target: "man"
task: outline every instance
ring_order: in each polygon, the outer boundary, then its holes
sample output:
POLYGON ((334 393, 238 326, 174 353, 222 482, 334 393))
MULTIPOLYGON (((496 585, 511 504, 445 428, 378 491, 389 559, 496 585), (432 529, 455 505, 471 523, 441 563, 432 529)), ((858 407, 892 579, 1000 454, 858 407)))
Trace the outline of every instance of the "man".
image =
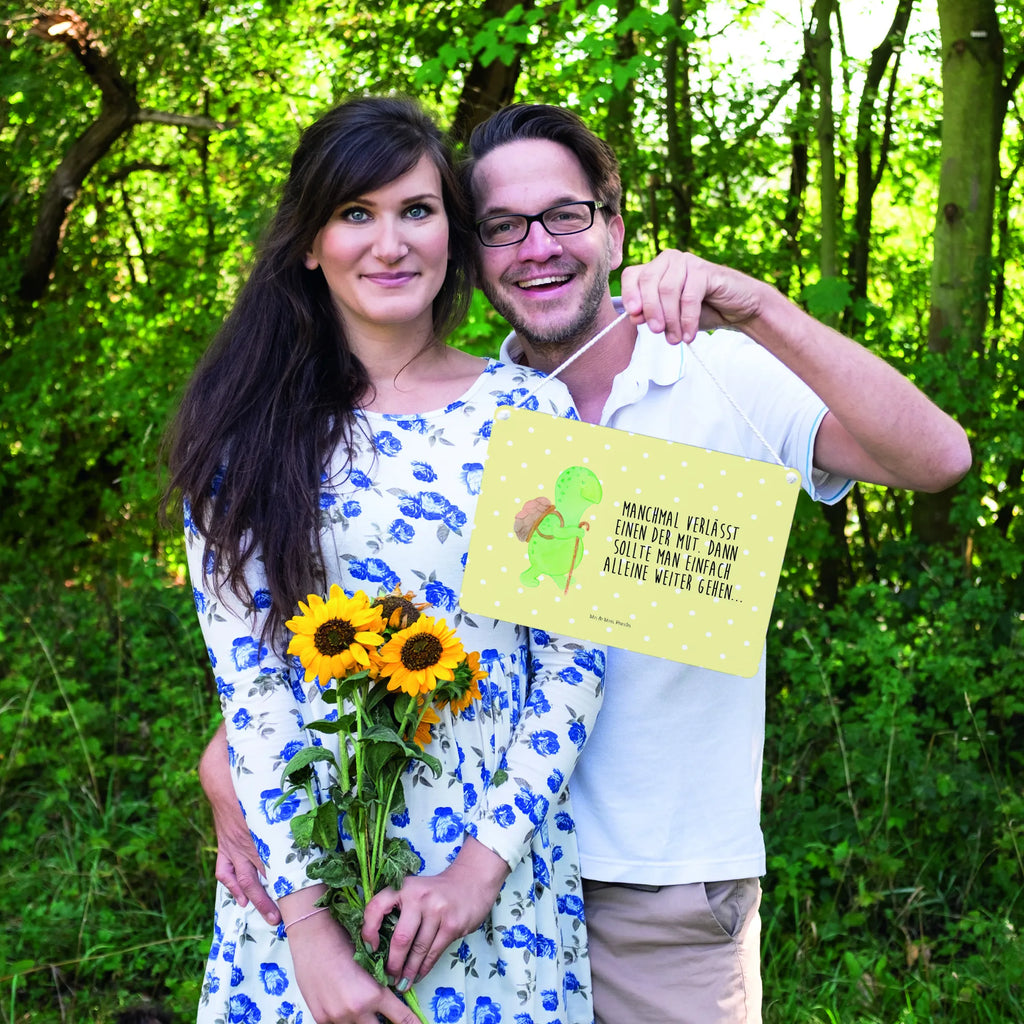
MULTIPOLYGON (((854 342, 815 321, 769 285, 688 254, 664 253, 653 264, 623 271, 623 304, 611 298, 608 278, 622 261, 624 229, 618 168, 613 152, 572 114, 555 106, 516 105, 500 111, 473 132, 467 178, 477 210, 481 288, 514 329, 501 354, 550 373, 625 310, 631 314, 560 374, 585 420, 747 457, 766 459, 762 436, 802 473, 805 488, 818 500, 838 502, 856 479, 897 487, 939 491, 961 479, 971 464, 965 432, 900 374, 854 342)), ((604 707, 571 783, 581 853, 597 1024, 759 1022, 759 878, 766 870, 759 811, 765 699, 765 658, 749 680, 618 650, 609 650, 604 707)), ((220 801, 218 877, 271 912, 254 872, 248 837, 226 798, 220 801)), ((208 793, 226 780, 223 748, 210 748, 201 770, 208 793)))

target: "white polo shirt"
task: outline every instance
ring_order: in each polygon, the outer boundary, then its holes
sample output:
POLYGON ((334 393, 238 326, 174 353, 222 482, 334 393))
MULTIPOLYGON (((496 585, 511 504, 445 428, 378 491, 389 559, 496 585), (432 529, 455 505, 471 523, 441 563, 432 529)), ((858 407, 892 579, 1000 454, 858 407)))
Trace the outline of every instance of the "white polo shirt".
MULTIPOLYGON (((571 789, 584 877, 596 880, 661 885, 755 877, 765 873, 765 848, 760 826, 761 773, 765 711, 765 654, 756 675, 746 679, 609 647, 604 705, 572 778, 571 789)), ((683 345, 673 346, 641 325, 630 366, 617 375, 601 416, 603 425, 765 461, 775 461, 733 405, 737 405, 787 464, 800 470, 804 487, 815 499, 831 504, 841 499, 853 483, 812 469, 815 434, 827 410, 819 398, 775 357, 741 333, 727 330, 699 334, 692 344, 720 387, 683 345)), ((517 361, 523 350, 513 335, 502 345, 502 361, 517 361)))

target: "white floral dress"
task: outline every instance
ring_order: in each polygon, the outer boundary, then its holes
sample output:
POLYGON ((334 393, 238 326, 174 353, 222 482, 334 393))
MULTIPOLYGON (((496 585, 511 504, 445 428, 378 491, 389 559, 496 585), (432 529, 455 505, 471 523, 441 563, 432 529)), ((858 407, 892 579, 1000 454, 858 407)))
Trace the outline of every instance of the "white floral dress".
MULTIPOLYGON (((455 628, 468 651, 479 651, 489 677, 481 682, 482 700, 455 720, 446 709, 427 750, 443 762, 441 777, 419 764, 404 776, 406 811, 392 819, 393 834, 405 836, 422 859, 424 873, 439 873, 453 860, 466 834, 473 835, 513 866, 492 913, 478 930, 451 946, 415 992, 428 1019, 447 1024, 590 1024, 593 1018, 575 831, 566 783, 600 706, 605 651, 574 640, 468 614, 457 603, 495 407, 520 403, 559 415, 576 416, 562 385, 549 381, 538 398, 529 394, 538 379, 531 371, 491 361, 463 398, 438 411, 414 415, 361 414, 353 468, 334 467, 321 487, 322 541, 330 582, 371 596, 400 584, 455 628), (499 766, 508 773, 498 785, 490 783, 499 766)), ((306 807, 298 796, 279 804, 281 767, 303 744, 337 742, 337 738, 305 731, 303 723, 332 716, 315 683, 305 684, 298 659, 283 659, 258 641, 270 597, 254 576, 252 607, 242 607, 227 591, 217 596, 203 571, 203 541, 186 513, 186 533, 196 604, 216 675, 226 724, 235 788, 267 873, 267 890, 277 897, 311 884, 304 869, 315 855, 294 845, 288 819, 306 807)), ((286 936, 218 887, 214 935, 198 1015, 201 1024, 315 1024, 298 991, 286 936)))

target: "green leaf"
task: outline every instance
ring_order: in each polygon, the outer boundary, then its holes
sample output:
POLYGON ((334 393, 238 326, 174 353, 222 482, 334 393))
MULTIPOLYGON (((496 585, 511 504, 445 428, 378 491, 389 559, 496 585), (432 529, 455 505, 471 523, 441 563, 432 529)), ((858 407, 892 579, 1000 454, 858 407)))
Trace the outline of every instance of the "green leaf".
POLYGON ((394 837, 386 841, 380 862, 379 881, 382 887, 390 887, 397 890, 401 888, 405 878, 421 871, 421 859, 412 849, 409 843, 404 839, 394 837))
POLYGON ((802 296, 807 306, 808 312, 817 319, 826 320, 833 320, 851 305, 852 284, 842 277, 825 277, 805 287, 802 296))
POLYGON ((495 35, 493 29, 485 28, 478 32, 473 38, 470 44, 470 52, 474 55, 476 55, 486 48, 493 46, 496 42, 495 35))
POLYGON ((442 766, 440 760, 423 750, 416 747, 412 754, 412 758, 425 764, 429 767, 436 778, 440 777, 442 773, 442 766))
POLYGON ((316 823, 316 810, 312 809, 295 815, 290 820, 291 831, 296 844, 304 848, 308 848, 313 845, 313 835, 316 823))
POLYGON ((400 746, 405 746, 403 740, 394 728, 385 724, 374 724, 364 731, 362 738, 363 742, 377 742, 394 743, 400 746))
POLYGON ((391 780, 400 775, 404 771, 409 759, 403 747, 385 743, 370 745, 365 752, 366 776, 363 781, 367 783, 372 780, 375 788, 384 791, 388 788, 391 780))
POLYGON ((325 850, 333 849, 337 845, 339 833, 338 826, 338 809, 333 802, 329 801, 320 805, 316 809, 312 835, 313 844, 325 850))
MULTIPOLYGON (((340 900, 331 904, 331 913, 347 931, 357 952, 365 949, 360 935, 363 917, 363 906, 354 906, 340 900)), ((373 973, 374 968, 368 958, 364 968, 373 973)), ((376 954, 363 954, 372 957, 376 954)))
POLYGON ((469 58, 470 54, 464 44, 454 45, 450 43, 443 43, 439 49, 438 54, 445 67, 450 69, 455 67, 461 62, 469 58))
POLYGON ((388 816, 398 815, 404 812, 406 808, 406 803, 404 793, 404 788, 400 785, 395 787, 390 806, 388 809, 388 816))
POLYGON ((380 705, 385 704, 389 717, 394 718, 393 708, 397 705, 398 699, 407 695, 388 691, 386 685, 377 685, 370 689, 364 701, 364 709, 369 713, 378 710, 380 705))
POLYGON ((6 975, 13 977, 25 972, 31 971, 38 966, 36 962, 32 960, 23 960, 3 964, 3 969, 6 975))
POLYGON ((339 717, 338 719, 332 720, 321 719, 310 723, 305 728, 326 734, 336 734, 343 731, 350 731, 347 724, 343 718, 339 717))
POLYGON ((612 74, 613 84, 616 90, 620 91, 624 89, 628 84, 634 80, 636 73, 633 67, 629 65, 614 67, 612 74))
POLYGON ((311 879, 319 879, 333 889, 357 889, 361 883, 357 853, 353 850, 338 850, 327 854, 308 866, 307 873, 311 879))
POLYGON ((319 762, 327 762, 337 768, 337 762, 332 752, 321 746, 307 746, 299 750, 287 763, 282 771, 282 785, 302 786, 310 777, 312 764, 319 762))
POLYGON ((340 814, 351 815, 356 819, 361 821, 364 810, 354 793, 349 792, 343 793, 335 788, 332 792, 333 802, 338 809, 340 814))
POLYGON ((387 986, 387 978, 385 969, 386 951, 383 946, 374 953, 367 951, 360 940, 355 942, 356 949, 353 958, 356 963, 373 976, 376 981, 383 986, 387 986))

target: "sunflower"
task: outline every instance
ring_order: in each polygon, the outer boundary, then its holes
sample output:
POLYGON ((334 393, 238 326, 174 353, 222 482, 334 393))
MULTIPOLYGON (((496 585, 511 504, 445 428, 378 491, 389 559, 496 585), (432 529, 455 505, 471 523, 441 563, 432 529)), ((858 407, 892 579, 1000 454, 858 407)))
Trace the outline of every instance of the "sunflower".
POLYGON ((379 609, 370 606, 368 596, 361 591, 348 599, 339 585, 333 584, 327 602, 317 595, 309 595, 307 604, 298 602, 302 613, 284 623, 295 634, 288 647, 288 653, 298 656, 305 670, 305 681, 311 681, 318 676, 322 686, 326 686, 329 679, 340 679, 355 668, 368 668, 370 664, 368 648, 383 643, 384 624, 379 609))
POLYGON ((466 664, 471 674, 468 685, 462 696, 450 701, 449 706, 453 715, 459 714, 468 708, 473 701, 481 699, 481 693, 478 684, 480 680, 487 678, 488 672, 480 669, 479 652, 468 652, 466 656, 466 664))
MULTIPOLYGON (((434 707, 429 705, 423 710, 421 719, 412 740, 422 751, 432 740, 432 733, 431 726, 437 723, 441 720, 434 707)), ((422 708, 422 703, 418 706, 422 708)))
POLYGON ((428 606, 426 603, 418 603, 414 601, 415 595, 413 591, 403 592, 399 583, 389 593, 378 596, 373 602, 373 606, 379 608, 386 626, 398 629, 404 629, 410 626, 419 618, 420 612, 428 606))
POLYGON ((413 696, 434 690, 438 680, 450 680, 454 678, 453 671, 464 658, 464 648, 453 630, 448 629, 445 620, 421 615, 414 624, 398 633, 379 650, 380 678, 388 678, 388 690, 401 690, 413 696))

